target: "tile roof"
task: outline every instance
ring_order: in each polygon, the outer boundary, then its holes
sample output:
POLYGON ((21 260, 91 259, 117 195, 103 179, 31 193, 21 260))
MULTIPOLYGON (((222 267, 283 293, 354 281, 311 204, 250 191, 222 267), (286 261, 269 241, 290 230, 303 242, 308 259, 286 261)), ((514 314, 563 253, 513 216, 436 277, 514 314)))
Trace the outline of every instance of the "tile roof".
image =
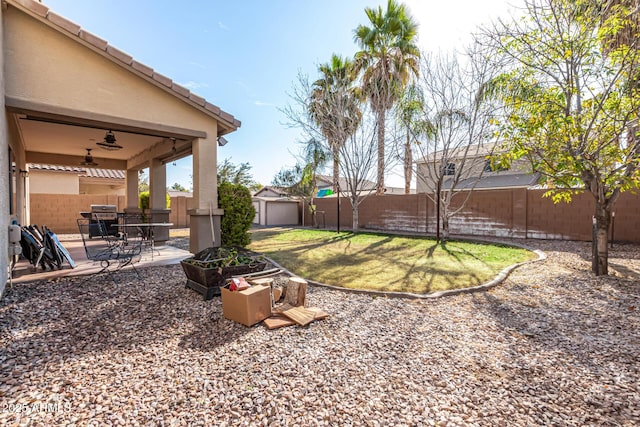
POLYGON ((263 192, 267 192, 271 191, 279 196, 283 196, 285 197, 289 196, 289 193, 286 188, 273 186, 265 186, 253 195, 255 197, 260 197, 263 192))
POLYGON ((37 170, 48 171, 63 172, 76 173, 82 177, 112 179, 125 179, 125 171, 119 170, 106 169, 88 168, 72 166, 65 166, 41 164, 29 164, 28 166, 30 170, 37 170))
POLYGON ((50 10, 46 5, 34 0, 6 0, 7 3, 22 9, 46 23, 51 27, 68 36, 69 36, 99 52, 115 63, 167 90, 178 98, 222 122, 234 129, 241 126, 241 122, 228 113, 182 86, 148 66, 138 62, 131 56, 109 44, 103 39, 83 29, 78 25, 50 10))
POLYGON ((96 178, 115 179, 120 179, 125 180, 125 171, 119 170, 108 169, 86 168, 83 174, 79 175, 82 177, 96 178))
POLYGON ((69 166, 52 165, 38 164, 28 164, 28 170, 41 170, 61 172, 83 173, 85 169, 81 167, 69 166))

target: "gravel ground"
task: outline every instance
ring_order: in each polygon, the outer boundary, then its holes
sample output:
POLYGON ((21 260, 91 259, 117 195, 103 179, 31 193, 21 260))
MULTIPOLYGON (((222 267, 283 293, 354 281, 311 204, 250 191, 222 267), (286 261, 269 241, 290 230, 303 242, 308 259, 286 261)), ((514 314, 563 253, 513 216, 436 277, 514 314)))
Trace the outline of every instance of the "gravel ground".
POLYGON ((528 242, 547 252, 549 259, 518 268, 505 283, 489 291, 430 300, 409 300, 358 295, 316 287, 308 289, 309 302, 328 311, 332 316, 303 328, 293 327, 270 331, 261 325, 248 328, 223 318, 219 299, 208 301, 184 286, 185 278, 179 265, 141 269, 142 283, 129 273, 120 273, 120 284, 103 281, 82 283, 76 278, 16 285, 0 302, 0 425, 252 425, 409 426, 432 425, 508 426, 555 425, 633 426, 640 423, 640 245, 617 245, 611 253, 612 276, 597 279, 590 274, 590 244, 570 242, 528 242))

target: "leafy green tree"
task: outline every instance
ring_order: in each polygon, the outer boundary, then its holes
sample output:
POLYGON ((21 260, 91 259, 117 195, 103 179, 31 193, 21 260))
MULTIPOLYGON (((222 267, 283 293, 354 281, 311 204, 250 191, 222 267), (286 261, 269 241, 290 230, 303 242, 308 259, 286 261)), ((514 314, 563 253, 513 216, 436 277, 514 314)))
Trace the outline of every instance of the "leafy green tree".
POLYGON ((238 165, 233 164, 230 158, 226 158, 217 167, 217 174, 218 184, 224 183, 226 182, 238 185, 242 185, 248 188, 255 188, 259 189, 260 185, 255 182, 250 171, 252 167, 249 163, 241 163, 238 165))
POLYGON ((326 138, 330 149, 333 161, 333 183, 335 192, 339 191, 339 150, 346 140, 356 129, 361 119, 361 113, 359 107, 358 93, 353 85, 354 81, 353 63, 349 60, 333 53, 329 63, 322 64, 318 67, 322 77, 313 83, 311 95, 309 101, 309 110, 313 119, 319 127, 326 138))
POLYGON ((522 20, 506 23, 500 22, 484 33, 508 70, 495 81, 507 109, 503 123, 511 151, 500 159, 506 164, 518 158, 527 158, 534 169, 542 174, 549 189, 547 193, 555 202, 570 201, 573 194, 589 192, 595 200, 595 232, 592 269, 596 275, 608 274, 608 234, 612 209, 621 192, 640 188, 640 142, 637 125, 640 97, 637 85, 639 28, 633 24, 631 10, 621 2, 617 2, 603 15, 601 2, 590 0, 532 0, 527 2, 527 16, 522 20), (624 28, 626 37, 618 37, 624 28))
POLYGON ((178 183, 175 183, 168 189, 172 190, 184 192, 186 192, 188 191, 185 187, 178 183))
POLYGON ((415 42, 418 26, 405 6, 393 0, 388 0, 386 12, 381 7, 375 8, 365 8, 365 12, 370 22, 370 26, 360 25, 355 29, 354 39, 362 50, 356 53, 354 62, 355 69, 362 72, 362 87, 364 95, 368 97, 372 110, 376 114, 378 163, 377 168, 377 195, 384 194, 385 134, 386 114, 396 102, 401 94, 411 75, 418 75, 418 62, 420 54, 415 42))
MULTIPOLYGON (((300 197, 309 208, 313 216, 313 225, 317 226, 315 211, 315 205, 313 205, 313 198, 317 192, 317 175, 319 170, 322 169, 329 159, 330 155, 325 149, 321 142, 313 138, 304 144, 302 152, 302 157, 294 167, 289 169, 283 169, 277 173, 272 182, 274 186, 285 188, 291 196, 300 197)), ((303 208, 303 225, 304 223, 304 210, 303 208)))
POLYGON ((139 174, 138 187, 138 192, 141 193, 146 191, 147 193, 149 190, 149 183, 148 172, 147 174, 148 169, 144 169, 146 170, 141 170, 139 174))
POLYGON ((221 240, 223 246, 235 246, 246 247, 251 241, 249 230, 255 216, 256 212, 251 199, 251 194, 248 188, 240 184, 235 184, 228 182, 223 182, 218 184, 218 206, 225 211, 221 219, 221 240))

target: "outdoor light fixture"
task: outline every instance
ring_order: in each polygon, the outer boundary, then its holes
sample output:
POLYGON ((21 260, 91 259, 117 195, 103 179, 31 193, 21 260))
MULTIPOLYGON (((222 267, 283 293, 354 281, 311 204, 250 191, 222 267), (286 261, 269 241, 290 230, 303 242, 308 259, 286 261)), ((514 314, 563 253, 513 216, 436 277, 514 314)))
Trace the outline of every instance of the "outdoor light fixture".
POLYGON ((98 164, 94 162, 91 152, 92 149, 88 148, 86 149, 87 153, 84 158, 84 161, 81 162, 80 165, 87 166, 94 166, 92 167, 98 166, 98 164))
POLYGON ((227 144, 228 141, 223 137, 221 136, 220 135, 217 139, 218 144, 219 146, 223 146, 227 144))
POLYGON ((105 135, 104 140, 105 141, 98 142, 95 144, 106 150, 113 151, 118 150, 123 148, 122 146, 117 144, 115 136, 111 130, 108 130, 105 135))

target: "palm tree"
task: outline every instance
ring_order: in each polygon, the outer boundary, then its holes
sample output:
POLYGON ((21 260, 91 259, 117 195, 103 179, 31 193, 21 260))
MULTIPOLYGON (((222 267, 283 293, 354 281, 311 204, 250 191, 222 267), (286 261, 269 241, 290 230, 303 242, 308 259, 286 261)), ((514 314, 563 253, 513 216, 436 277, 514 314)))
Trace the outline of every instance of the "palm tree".
POLYGON ((388 0, 387 10, 383 11, 381 7, 376 8, 365 8, 365 12, 372 26, 359 25, 355 30, 354 39, 362 50, 355 54, 355 68, 362 73, 362 81, 363 91, 369 99, 372 110, 376 115, 378 147, 377 184, 377 195, 384 193, 385 135, 385 115, 394 105, 412 74, 418 76, 418 62, 420 54, 418 49, 414 42, 417 35, 417 24, 403 4, 399 4, 392 0, 388 0))
POLYGON ((333 53, 330 62, 320 65, 318 69, 322 77, 313 83, 311 96, 309 102, 309 110, 313 119, 320 128, 330 147, 333 161, 333 180, 334 190, 338 193, 339 165, 339 150, 346 140, 357 128, 361 119, 361 113, 356 89, 353 84, 354 82, 353 63, 349 60, 333 53))
POLYGON ((405 186, 405 194, 409 194, 412 177, 413 167, 413 151, 412 142, 418 143, 417 137, 428 131, 428 122, 422 119, 424 102, 423 94, 419 86, 415 84, 409 84, 406 88, 398 102, 396 113, 397 119, 404 128, 406 133, 406 136, 403 149, 403 153, 405 186))

